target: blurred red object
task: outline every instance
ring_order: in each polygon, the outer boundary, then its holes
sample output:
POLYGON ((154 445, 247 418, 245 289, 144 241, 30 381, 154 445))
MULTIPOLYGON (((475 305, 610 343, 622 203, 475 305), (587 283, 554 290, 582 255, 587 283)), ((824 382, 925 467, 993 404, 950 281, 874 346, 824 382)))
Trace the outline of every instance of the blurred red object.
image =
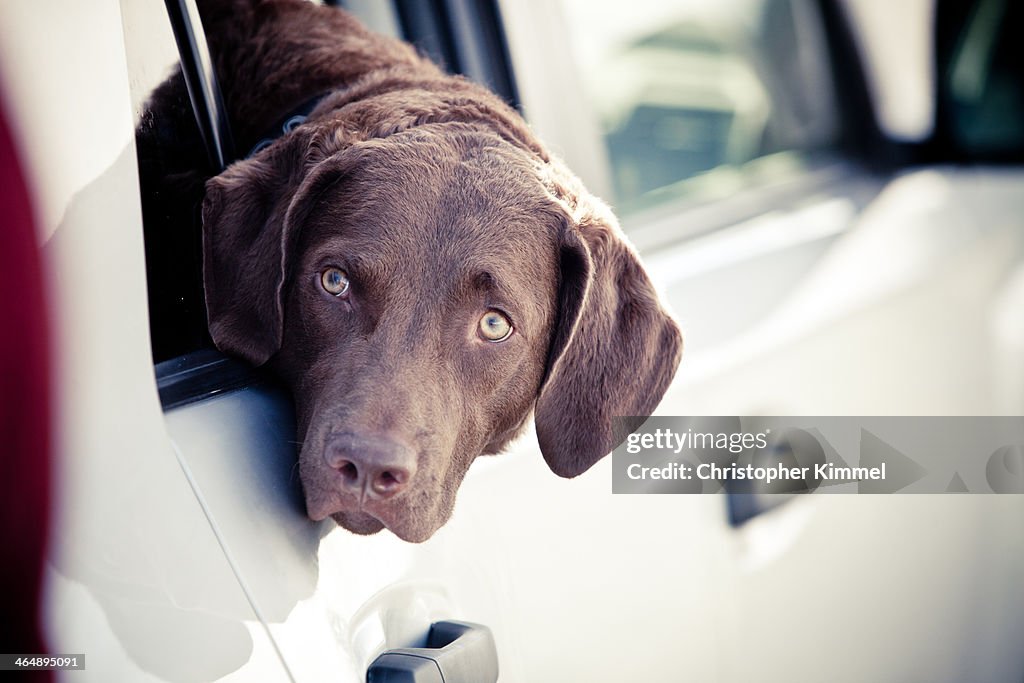
MULTIPOLYGON (((50 360, 48 312, 30 197, 4 108, 0 105, 0 549, 4 556, 0 566, 0 653, 47 654, 40 622, 40 604, 43 566, 47 543, 50 503, 50 360)), ((52 681, 50 672, 39 671, 20 674, 18 680, 52 681)))

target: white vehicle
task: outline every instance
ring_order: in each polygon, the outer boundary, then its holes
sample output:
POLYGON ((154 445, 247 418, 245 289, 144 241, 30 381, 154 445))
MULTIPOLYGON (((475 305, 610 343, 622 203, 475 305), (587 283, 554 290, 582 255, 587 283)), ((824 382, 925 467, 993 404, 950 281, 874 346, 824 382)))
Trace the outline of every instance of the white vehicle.
MULTIPOLYGON (((152 307, 161 268, 198 269, 194 253, 146 254, 135 134, 145 99, 180 64, 197 79, 191 105, 207 144, 181 153, 217 156, 218 114, 204 94, 209 78, 200 25, 192 0, 95 0, 91 2, 0 2, 0 90, 32 189, 53 314, 57 401, 54 512, 43 611, 50 653, 85 653, 86 669, 59 674, 67 681, 364 681, 373 662, 389 650, 461 643, 463 654, 443 680, 474 682, 496 662, 502 683, 649 681, 1024 681, 1024 495, 814 495, 737 515, 729 495, 613 496, 610 457, 574 481, 551 476, 530 434, 502 455, 479 459, 468 472, 452 520, 425 544, 410 545, 385 532, 365 538, 307 518, 297 483, 290 399, 269 377, 211 349, 199 310, 152 307), (490 628, 445 634, 430 625, 453 620, 490 628)), ((352 0, 342 3, 376 30, 397 34, 516 102, 542 138, 614 205, 619 147, 605 145, 601 85, 615 93, 616 114, 664 101, 664 95, 590 74, 616 46, 680 23, 724 26, 750 51, 717 58, 735 72, 733 103, 754 102, 742 119, 765 143, 696 176, 667 177, 665 164, 693 143, 670 121, 628 151, 631 173, 643 173, 645 154, 660 155, 656 188, 641 179, 622 220, 688 337, 682 366, 659 415, 1022 415, 1024 409, 1024 85, 1019 58, 1021 4, 988 0, 966 3, 756 0, 730 2, 534 0, 352 0)), ((686 88, 687 79, 656 73, 639 85, 686 88)), ((708 93, 680 93, 672 107, 707 100, 708 93)), ((650 64, 694 64, 693 55, 650 64)), ((170 131, 161 144, 185 144, 170 131)))

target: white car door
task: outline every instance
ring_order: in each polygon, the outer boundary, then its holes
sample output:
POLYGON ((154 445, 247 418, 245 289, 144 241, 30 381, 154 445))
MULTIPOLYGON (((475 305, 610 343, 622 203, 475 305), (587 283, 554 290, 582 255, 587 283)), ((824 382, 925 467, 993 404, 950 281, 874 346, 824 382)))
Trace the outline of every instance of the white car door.
MULTIPOLYGON (((1019 166, 969 169, 919 162, 956 156, 907 126, 930 129, 935 104, 928 80, 934 69, 932 2, 902 4, 779 2, 504 2, 502 8, 525 111, 537 130, 619 209, 624 225, 681 321, 688 345, 679 374, 658 410, 665 415, 1016 415, 1021 413, 1016 314, 1020 310, 1024 177, 1019 166)), ((729 508, 736 527, 715 538, 723 573, 714 585, 721 596, 719 680, 1018 680, 1021 676, 1022 593, 1016 586, 1023 562, 1020 496, 822 495, 796 497, 772 510, 729 508)), ((974 19, 970 43, 954 34, 944 44, 964 46, 958 73, 993 98, 974 107, 997 121, 1012 115, 993 99, 1014 77, 994 65, 990 88, 974 69, 993 44, 999 2, 954 10, 974 19)), ((1019 126, 988 127, 978 122, 961 139, 983 139, 1001 129, 1020 155, 1019 126)), ((692 500, 676 495, 650 524, 689 514, 692 500)), ((972 23, 941 17, 937 26, 967 31, 972 23)), ((696 554, 708 540, 696 536, 679 540, 696 554)), ((683 680, 650 664, 651 680, 683 680)))

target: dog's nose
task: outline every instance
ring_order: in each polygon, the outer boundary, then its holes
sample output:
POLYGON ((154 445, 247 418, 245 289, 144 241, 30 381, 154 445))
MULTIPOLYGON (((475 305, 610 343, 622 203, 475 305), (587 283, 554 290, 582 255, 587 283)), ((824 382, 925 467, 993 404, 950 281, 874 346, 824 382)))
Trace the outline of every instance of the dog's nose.
POLYGON ((393 497, 406 488, 416 469, 415 453, 409 446, 390 438, 373 435, 362 435, 345 433, 332 438, 325 448, 324 457, 328 466, 339 473, 341 487, 353 492, 363 492, 375 498, 384 499, 393 497))

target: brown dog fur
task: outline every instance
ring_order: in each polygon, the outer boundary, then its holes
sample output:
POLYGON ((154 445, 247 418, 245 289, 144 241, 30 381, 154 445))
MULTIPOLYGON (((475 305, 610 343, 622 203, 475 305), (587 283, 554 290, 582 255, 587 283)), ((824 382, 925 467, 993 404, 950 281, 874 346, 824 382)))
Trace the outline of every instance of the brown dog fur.
POLYGON ((218 347, 258 365, 267 363, 291 386, 299 423, 299 469, 311 518, 330 517, 356 533, 373 533, 386 526, 407 541, 424 541, 449 518, 460 481, 477 455, 501 451, 534 413, 541 451, 553 472, 570 478, 584 472, 626 436, 613 429, 612 416, 646 416, 655 408, 676 370, 682 349, 680 330, 663 309, 636 256, 623 239, 613 214, 543 147, 517 113, 485 88, 443 72, 399 41, 372 34, 346 13, 296 0, 201 2, 201 10, 239 148, 248 149, 262 131, 307 99, 329 92, 302 126, 208 182, 204 208, 204 280, 210 331, 218 347), (495 344, 476 334, 481 315, 493 308, 507 313, 515 330, 509 339, 495 344), (369 466, 402 472, 394 492, 379 497, 362 476, 369 466), (320 273, 331 265, 347 272, 352 290, 339 299, 320 288, 320 273))

